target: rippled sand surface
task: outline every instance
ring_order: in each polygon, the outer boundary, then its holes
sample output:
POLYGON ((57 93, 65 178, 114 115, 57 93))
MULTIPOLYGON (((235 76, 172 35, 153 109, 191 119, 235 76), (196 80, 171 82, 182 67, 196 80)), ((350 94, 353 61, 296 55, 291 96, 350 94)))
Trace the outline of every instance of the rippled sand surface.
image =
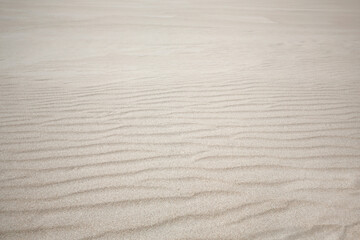
POLYGON ((0 0, 0 239, 113 239, 200 240, 259 239, 288 240, 301 239, 360 240, 360 1, 306 0, 293 1, 277 0, 213 0, 103 1, 81 0, 68 1, 40 0, 0 0))

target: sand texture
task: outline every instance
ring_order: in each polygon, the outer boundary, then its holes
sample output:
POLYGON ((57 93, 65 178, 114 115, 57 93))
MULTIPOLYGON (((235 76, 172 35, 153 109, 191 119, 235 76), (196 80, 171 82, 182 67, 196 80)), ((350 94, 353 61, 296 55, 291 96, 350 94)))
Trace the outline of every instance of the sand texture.
POLYGON ((0 0, 0 239, 40 240, 45 239, 208 240, 294 240, 299 239, 360 240, 360 0, 310 0, 133 0, 0 0))

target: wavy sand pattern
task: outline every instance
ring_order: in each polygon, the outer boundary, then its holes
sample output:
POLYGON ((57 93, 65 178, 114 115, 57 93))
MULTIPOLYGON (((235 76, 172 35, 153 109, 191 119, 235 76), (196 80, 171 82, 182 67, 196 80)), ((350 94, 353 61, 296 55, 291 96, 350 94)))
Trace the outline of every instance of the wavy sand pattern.
POLYGON ((1 239, 212 239, 350 239, 360 239, 360 1, 305 0, 295 1, 271 0, 251 0, 120 1, 0 0, 0 13, 0 234, 1 239))

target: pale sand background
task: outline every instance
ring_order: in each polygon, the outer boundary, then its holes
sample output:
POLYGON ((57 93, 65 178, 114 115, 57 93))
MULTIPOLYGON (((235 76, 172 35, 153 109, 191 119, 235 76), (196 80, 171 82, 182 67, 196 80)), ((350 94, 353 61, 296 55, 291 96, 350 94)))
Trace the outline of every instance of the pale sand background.
POLYGON ((88 0, 66 1, 2 1, 0 5, 0 150, 0 238, 7 239, 320 239, 360 239, 360 1, 308 0, 291 1, 283 0, 229 1, 225 0, 95 1, 88 0))

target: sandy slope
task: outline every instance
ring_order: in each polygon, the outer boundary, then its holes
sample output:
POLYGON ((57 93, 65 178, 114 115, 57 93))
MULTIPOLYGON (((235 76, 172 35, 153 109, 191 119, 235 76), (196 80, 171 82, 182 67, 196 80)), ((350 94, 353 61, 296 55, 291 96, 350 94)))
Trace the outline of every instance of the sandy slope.
POLYGON ((95 1, 87 0, 65 1, 0 0, 0 239, 292 239, 360 239, 360 1, 305 0, 293 1, 278 0, 236 1, 223 0, 95 1))

